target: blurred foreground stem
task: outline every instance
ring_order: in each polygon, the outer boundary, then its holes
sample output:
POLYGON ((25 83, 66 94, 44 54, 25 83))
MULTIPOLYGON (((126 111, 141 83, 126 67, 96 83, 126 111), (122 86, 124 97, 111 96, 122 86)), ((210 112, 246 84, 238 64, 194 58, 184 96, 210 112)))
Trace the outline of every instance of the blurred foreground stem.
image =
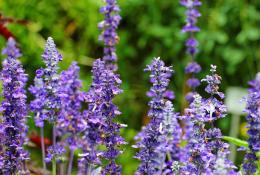
POLYGON ((74 151, 70 151, 70 154, 68 166, 67 175, 70 175, 72 170, 73 159, 74 155, 74 151))
MULTIPOLYGON (((54 121, 53 126, 53 147, 55 150, 56 142, 56 125, 54 121)), ((56 175, 56 158, 57 157, 53 156, 52 163, 52 175, 56 175)))
POLYGON ((44 127, 41 127, 40 130, 41 144, 42 156, 42 160, 44 172, 46 172, 46 168, 45 157, 45 150, 44 135, 44 127))
POLYGON ((56 175, 56 159, 57 158, 53 157, 52 162, 52 175, 56 175))
MULTIPOLYGON (((233 114, 231 118, 231 124, 229 136, 234 137, 232 138, 237 138, 237 137, 239 133, 240 120, 240 116, 238 115, 233 114)), ((236 159, 237 146, 233 144, 230 145, 230 149, 231 153, 230 151, 229 159, 234 162, 236 159)))

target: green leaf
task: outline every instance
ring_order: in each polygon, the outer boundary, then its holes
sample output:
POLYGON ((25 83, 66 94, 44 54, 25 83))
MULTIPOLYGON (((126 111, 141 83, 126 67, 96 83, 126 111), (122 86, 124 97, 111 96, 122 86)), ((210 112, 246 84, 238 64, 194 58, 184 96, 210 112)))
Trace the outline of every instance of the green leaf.
POLYGON ((227 136, 223 136, 222 139, 231 143, 237 146, 242 147, 248 148, 248 142, 247 142, 243 140, 238 139, 233 137, 227 136))

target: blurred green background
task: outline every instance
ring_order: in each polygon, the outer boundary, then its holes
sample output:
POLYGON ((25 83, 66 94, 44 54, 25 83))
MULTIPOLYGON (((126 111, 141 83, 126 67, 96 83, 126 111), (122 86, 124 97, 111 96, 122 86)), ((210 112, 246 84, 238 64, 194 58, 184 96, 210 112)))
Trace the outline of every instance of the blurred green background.
MULTIPOLYGON (((140 129, 142 125, 146 120, 147 104, 149 99, 144 95, 149 88, 148 75, 142 72, 146 64, 150 62, 152 58, 160 56, 168 65, 172 64, 175 71, 170 88, 175 91, 176 97, 174 102, 176 111, 182 111, 185 106, 184 95, 186 77, 183 70, 190 59, 185 53, 184 43, 187 36, 179 31, 185 22, 185 8, 179 5, 178 0, 118 0, 121 7, 122 20, 119 29, 120 42, 117 47, 119 70, 123 84, 124 93, 115 99, 122 112, 121 121, 128 124, 128 128, 122 132, 130 145, 134 143, 132 138, 140 129)), ((84 90, 87 90, 91 82, 90 72, 92 60, 102 56, 102 44, 97 40, 100 32, 97 28, 97 23, 104 19, 98 10, 103 4, 103 0, 0 0, 0 12, 5 16, 29 21, 26 25, 11 23, 6 25, 16 38, 23 53, 22 62, 30 78, 30 85, 35 75, 35 70, 43 65, 41 58, 45 41, 48 36, 52 36, 64 58, 60 65, 62 70, 67 68, 73 60, 78 61, 81 68, 81 78, 84 83, 84 90)), ((198 25, 202 28, 196 36, 200 42, 199 53, 196 58, 203 68, 202 73, 198 75, 198 79, 204 77, 209 71, 209 64, 217 64, 218 71, 224 80, 221 87, 224 92, 232 86, 246 88, 249 80, 253 79, 255 75, 260 69, 260 0, 221 0, 215 1, 205 0, 200 8, 202 15, 199 19, 198 25)), ((133 174, 138 162, 132 158, 134 150, 128 145, 119 160, 123 166, 123 171, 125 175, 133 174)), ((217 123, 226 135, 230 132, 230 116, 217 123)), ((239 129, 239 136, 246 139, 243 119, 241 125, 231 126, 239 129)), ((5 42, 4 37, 0 36, 0 47, 4 48, 5 42)), ((29 131, 34 129, 32 122, 29 131)), ((198 90, 203 93, 203 86, 198 90)))

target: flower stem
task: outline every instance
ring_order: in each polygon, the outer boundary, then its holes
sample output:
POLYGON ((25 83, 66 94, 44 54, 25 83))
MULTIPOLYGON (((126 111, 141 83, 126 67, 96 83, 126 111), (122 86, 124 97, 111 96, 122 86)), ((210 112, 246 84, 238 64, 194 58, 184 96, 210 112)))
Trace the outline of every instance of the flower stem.
POLYGON ((89 163, 87 166, 87 175, 91 175, 91 165, 89 163))
MULTIPOLYGON (((54 121, 53 128, 53 139, 52 137, 53 141, 53 146, 55 149, 56 143, 56 125, 54 121)), ((52 175, 56 175, 56 157, 54 156, 52 160, 52 175)))
POLYGON ((70 175, 72 170, 73 159, 74 155, 74 150, 72 151, 70 151, 69 163, 68 164, 67 175, 70 175))
POLYGON ((166 152, 168 153, 166 155, 169 161, 173 161, 172 160, 170 152, 166 152))
POLYGON ((57 158, 53 157, 52 162, 52 175, 56 175, 56 159, 57 158))
POLYGON ((45 150, 44 135, 44 127, 41 127, 40 130, 41 144, 42 156, 42 160, 44 172, 45 175, 46 170, 45 155, 45 150))

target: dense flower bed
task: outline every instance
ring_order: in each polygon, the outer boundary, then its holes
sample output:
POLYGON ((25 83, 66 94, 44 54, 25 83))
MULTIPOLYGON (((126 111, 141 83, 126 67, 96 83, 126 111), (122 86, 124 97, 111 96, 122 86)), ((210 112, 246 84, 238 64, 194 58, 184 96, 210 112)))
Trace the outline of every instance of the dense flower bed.
MULTIPOLYGON (((49 174, 47 163, 52 163, 51 171, 53 175, 57 173, 61 174, 65 172, 69 175, 74 170, 81 175, 89 175, 106 174, 117 175, 121 174, 122 168, 116 160, 119 155, 123 154, 122 145, 128 144, 120 134, 120 129, 128 126, 118 122, 117 117, 122 113, 113 101, 118 94, 123 93, 120 87, 122 83, 120 76, 117 72, 117 64, 116 45, 119 40, 116 30, 121 19, 119 13, 120 9, 115 0, 106 0, 106 5, 99 10, 106 18, 97 25, 102 32, 99 38, 104 44, 104 50, 103 57, 94 61, 92 69, 92 84, 87 92, 82 91, 82 84, 79 78, 79 68, 75 62, 66 70, 59 73, 58 63, 62 60, 62 56, 57 50, 53 39, 48 37, 42 57, 45 67, 37 69, 33 85, 29 86, 29 90, 34 99, 29 102, 26 101, 26 88, 27 76, 19 60, 21 54, 13 38, 9 38, 6 48, 1 53, 7 56, 2 65, 1 78, 3 86, 1 110, 2 112, 0 130, 0 174, 6 175, 25 174, 32 174, 26 166, 31 154, 23 148, 28 142, 26 121, 28 112, 33 112, 35 125, 40 128, 41 138, 42 160, 43 174, 49 174), (47 148, 44 141, 44 130, 47 124, 52 126, 52 144, 47 148), (77 157, 78 166, 73 167, 73 160, 77 157)), ((221 78, 217 73, 217 68, 214 64, 209 68, 211 73, 201 80, 196 78, 196 74, 202 70, 201 66, 195 61, 199 43, 196 39, 195 33, 201 30, 196 26, 197 20, 201 15, 198 9, 202 4, 199 0, 181 0, 180 4, 187 8, 186 15, 186 25, 182 28, 182 32, 188 33, 189 37, 186 42, 187 54, 191 56, 191 61, 184 70, 191 78, 186 81, 190 91, 186 96, 188 106, 182 114, 174 110, 172 101, 175 97, 174 92, 167 88, 174 71, 172 66, 166 66, 162 59, 156 57, 144 70, 150 73, 150 81, 152 86, 146 95, 152 99, 148 102, 149 110, 148 115, 151 121, 135 136, 136 144, 131 147, 138 149, 134 158, 139 159, 140 163, 135 175, 168 175, 172 174, 181 175, 234 175, 243 174, 248 175, 260 173, 259 166, 260 138, 260 73, 249 83, 250 85, 246 108, 249 138, 247 143, 234 138, 225 139, 239 146, 247 152, 242 167, 236 167, 233 162, 228 159, 229 151, 229 144, 225 141, 220 129, 214 125, 218 119, 226 117, 227 108, 223 102, 225 97, 224 93, 220 92, 221 78), (205 92, 209 95, 204 97, 197 92, 195 88, 206 82, 205 92)))

